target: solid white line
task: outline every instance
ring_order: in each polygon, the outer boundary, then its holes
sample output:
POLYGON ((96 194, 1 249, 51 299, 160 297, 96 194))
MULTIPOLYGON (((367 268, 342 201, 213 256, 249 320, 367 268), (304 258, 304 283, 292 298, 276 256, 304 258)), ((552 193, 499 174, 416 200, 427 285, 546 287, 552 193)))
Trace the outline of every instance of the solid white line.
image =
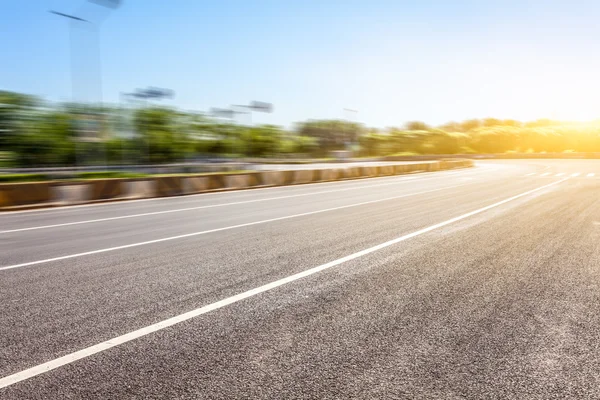
POLYGON ((576 177, 580 175, 580 173, 575 173, 571 174, 571 177, 576 177))
POLYGON ((339 265, 423 234, 481 213, 520 198, 560 183, 567 179, 563 179, 522 193, 492 204, 442 222, 399 237, 394 239, 335 260, 241 293, 145 327, 69 354, 0 379, 0 389, 28 379, 79 360, 161 330, 240 301, 257 295, 339 265))
POLYGON ((212 208, 261 202, 316 195, 346 191, 357 190, 368 188, 395 185, 411 182, 404 178, 401 180, 371 185, 354 186, 352 187, 315 192, 297 194, 250 200, 199 206, 176 209, 158 211, 120 216, 70 222, 55 224, 37 226, 0 231, 0 234, 14 233, 19 232, 52 228, 69 226, 93 223, 148 216, 189 211, 212 208))
POLYGON ((245 227, 272 222, 333 211, 391 200, 455 188, 470 185, 468 184, 462 184, 423 191, 405 194, 357 203, 302 213, 241 224, 207 230, 174 236, 158 239, 102 249, 62 256, 0 267, 0 271, 18 268, 52 262, 90 255, 125 249, 179 239, 202 235, 217 232, 245 227))
POLYGON ((594 177, 595 175, 595 173, 589 173, 588 172, 587 177, 594 177))
MULTIPOLYGON (((415 174, 405 174, 353 179, 345 179, 337 181, 312 182, 308 184, 303 184, 275 186, 247 188, 238 190, 214 191, 214 192, 191 194, 186 194, 182 196, 162 197, 139 199, 127 199, 123 201, 73 205, 40 209, 23 210, 19 211, 0 212, 0 217, 3 215, 12 215, 26 213, 68 212, 74 209, 92 207, 104 207, 121 206, 139 202, 146 202, 161 201, 168 202, 176 199, 180 200, 184 199, 188 202, 192 202, 194 198, 201 196, 213 196, 217 195, 228 196, 239 193, 260 191, 277 190, 305 189, 308 185, 313 186, 345 184, 359 184, 368 181, 390 180, 395 178, 399 181, 405 181, 420 180, 436 178, 442 178, 451 175, 464 174, 469 175, 473 174, 477 175, 486 172, 492 172, 498 170, 484 171, 478 170, 475 167, 471 168, 465 168, 437 171, 422 172, 415 174)), ((485 165, 484 168, 489 166, 485 165)))

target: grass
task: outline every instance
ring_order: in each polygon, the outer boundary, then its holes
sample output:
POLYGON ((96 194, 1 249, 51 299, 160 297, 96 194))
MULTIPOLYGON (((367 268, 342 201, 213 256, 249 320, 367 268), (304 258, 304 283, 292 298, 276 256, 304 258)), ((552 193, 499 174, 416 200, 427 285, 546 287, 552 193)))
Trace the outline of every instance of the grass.
POLYGON ((29 182, 44 181, 49 179, 45 174, 7 174, 5 175, 0 175, 0 183, 12 183, 29 182))
POLYGON ((395 153, 387 155, 388 156, 418 156, 423 155, 418 153, 412 152, 398 152, 396 153, 395 153))
POLYGON ((56 180, 88 180, 101 179, 124 178, 137 178, 154 177, 177 176, 194 176, 217 175, 228 175, 255 172, 250 170, 235 170, 231 171, 198 173, 185 173, 163 174, 150 174, 130 172, 114 171, 82 172, 63 178, 58 178, 49 174, 40 173, 18 174, 8 174, 0 175, 0 183, 13 183, 36 182, 56 180))

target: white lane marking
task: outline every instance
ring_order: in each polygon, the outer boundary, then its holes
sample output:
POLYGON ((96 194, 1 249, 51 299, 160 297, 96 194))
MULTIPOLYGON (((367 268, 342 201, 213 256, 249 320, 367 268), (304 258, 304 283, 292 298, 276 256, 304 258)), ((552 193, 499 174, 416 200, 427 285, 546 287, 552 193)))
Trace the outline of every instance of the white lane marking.
POLYGON ((589 173, 588 172, 587 177, 594 177, 595 175, 595 173, 589 173))
POLYGON ((569 176, 573 177, 577 177, 581 174, 579 173, 573 173, 569 176))
POLYGON ((536 174, 534 171, 533 173, 529 173, 524 176, 532 176, 536 174))
POLYGON ((540 175, 540 176, 544 177, 550 175, 549 171, 548 173, 544 173, 540 175))
MULTIPOLYGON (((346 184, 359 184, 366 181, 391 180, 393 179, 405 181, 420 180, 436 178, 443 178, 450 175, 464 174, 467 175, 487 173, 497 171, 496 169, 485 171, 478 170, 474 167, 472 168, 462 168, 455 170, 432 171, 428 172, 426 171, 415 174, 405 174, 376 177, 349 179, 345 179, 337 181, 313 182, 307 184, 261 187, 249 188, 237 190, 218 191, 206 193, 188 194, 182 196, 172 197, 163 197, 140 199, 134 199, 122 201, 103 203, 72 205, 40 209, 24 210, 20 211, 0 212, 0 218, 3 215, 12 215, 26 213, 68 212, 74 209, 92 207, 105 207, 120 206, 142 202, 162 201, 167 202, 177 199, 180 200, 184 199, 192 201, 195 198, 201 196, 213 196, 217 195, 228 196, 241 193, 248 192, 272 190, 281 190, 285 191, 293 189, 305 189, 309 184, 311 186, 346 184)), ((484 168, 489 167, 485 164, 484 168)))
POLYGON ((261 199, 247 200, 235 202, 214 204, 176 209, 166 210, 112 217, 62 223, 7 230, 0 231, 0 234, 14 233, 19 232, 69 226, 110 221, 156 215, 189 211, 212 208, 261 202, 316 195, 323 194, 377 187, 395 185, 407 183, 408 179, 404 179, 395 181, 378 184, 370 185, 354 186, 346 188, 329 190, 316 192, 304 193, 266 198, 261 199))
POLYGON ((63 256, 23 263, 5 266, 0 266, 0 271, 18 268, 63 260, 90 255, 125 249, 135 247, 164 242, 228 230, 294 218, 354 207, 382 202, 407 197, 466 186, 470 184, 461 184, 418 192, 416 192, 389 197, 346 205, 280 217, 263 220, 208 230, 196 232, 147 241, 90 251, 63 256))
POLYGON ((559 177, 563 176, 566 174, 564 173, 558 173, 554 176, 559 177))
POLYGON ((16 373, 0 379, 0 389, 28 379, 79 360, 161 330, 240 301, 257 295, 328 269, 346 262, 350 261, 434 230, 470 217, 536 192, 545 189, 563 182, 568 179, 563 179, 522 193, 467 213, 427 227, 335 260, 275 281, 190 311, 111 339, 16 373))

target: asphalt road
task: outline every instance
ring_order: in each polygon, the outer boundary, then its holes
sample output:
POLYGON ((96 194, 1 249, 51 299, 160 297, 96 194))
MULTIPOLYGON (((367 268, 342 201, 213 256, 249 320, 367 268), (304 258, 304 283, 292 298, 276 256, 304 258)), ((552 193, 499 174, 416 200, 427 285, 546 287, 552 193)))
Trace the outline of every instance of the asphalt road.
POLYGON ((476 168, 392 177, 0 214, 0 399, 116 399, 125 398, 228 399, 232 398, 311 399, 387 398, 410 399, 600 399, 600 161, 557 160, 503 161, 479 161, 476 168))

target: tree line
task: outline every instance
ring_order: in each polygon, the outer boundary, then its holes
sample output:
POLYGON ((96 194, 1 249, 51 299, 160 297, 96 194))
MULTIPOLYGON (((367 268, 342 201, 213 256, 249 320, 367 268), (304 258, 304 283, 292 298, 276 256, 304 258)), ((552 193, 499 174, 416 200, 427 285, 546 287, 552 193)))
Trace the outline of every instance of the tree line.
POLYGON ((440 126, 432 126, 420 121, 411 121, 400 127, 372 128, 353 122, 338 120, 311 120, 297 123, 292 130, 270 125, 245 126, 234 121, 213 118, 206 114, 156 106, 136 107, 98 106, 68 103, 58 104, 45 102, 33 96, 0 90, 0 166, 61 166, 95 164, 119 164, 162 163, 197 160, 209 157, 326 157, 334 150, 351 150, 355 156, 378 156, 424 154, 493 153, 520 152, 600 152, 600 123, 563 122, 545 119, 527 122, 489 118, 446 123, 440 126))

